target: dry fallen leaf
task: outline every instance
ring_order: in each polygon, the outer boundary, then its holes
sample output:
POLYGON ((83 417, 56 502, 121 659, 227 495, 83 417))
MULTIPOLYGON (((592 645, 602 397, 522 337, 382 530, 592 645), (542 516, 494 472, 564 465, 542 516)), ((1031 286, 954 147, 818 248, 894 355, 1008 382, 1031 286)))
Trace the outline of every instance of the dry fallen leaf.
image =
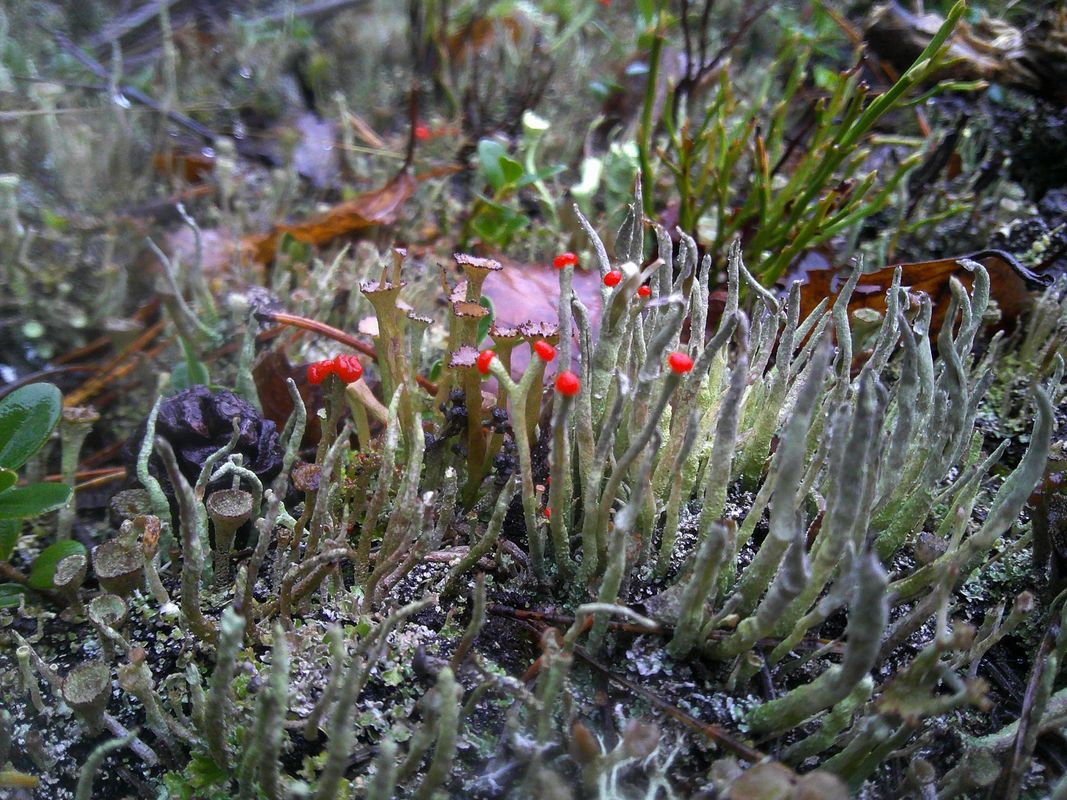
MULTIPOLYGON (((559 272, 549 264, 523 263, 498 257, 504 269, 489 276, 483 285, 483 294, 487 295, 493 303, 496 323, 503 326, 515 326, 528 321, 558 323, 559 272)), ((593 270, 574 269, 572 289, 589 310, 594 329, 598 328, 601 310, 600 275, 593 270)))
POLYGON ((152 158, 153 166, 158 173, 167 176, 179 176, 188 184, 199 184, 211 175, 215 165, 215 158, 202 152, 165 152, 155 154, 152 158))
POLYGON ((513 16, 505 16, 494 19, 478 17, 447 38, 445 47, 452 60, 457 63, 462 63, 470 54, 483 51, 498 32, 505 32, 512 45, 519 43, 522 33, 522 24, 513 16))
MULTIPOLYGON (((306 379, 306 369, 293 366, 281 350, 270 350, 263 355, 253 369, 253 376, 265 419, 273 420, 279 431, 283 429, 293 409, 293 405, 286 382, 287 378, 292 377, 307 408, 312 409, 320 407, 322 402, 322 392, 320 388, 311 386, 306 379)), ((320 435, 320 423, 317 415, 308 412, 303 443, 306 447, 318 442, 320 435)))
MULTIPOLYGON (((950 294, 950 277, 955 276, 968 289, 972 288, 973 274, 959 264, 959 258, 966 258, 982 264, 990 274, 990 295, 1000 309, 1002 322, 1012 321, 1021 315, 1032 302, 1030 290, 1042 287, 1045 280, 1020 265, 1009 254, 999 251, 990 250, 953 258, 889 266, 861 277, 848 307, 850 314, 863 307, 885 312, 885 291, 891 287, 896 266, 902 268, 902 285, 914 293, 923 292, 930 296, 933 303, 931 334, 936 338, 948 309, 950 294)), ((826 297, 834 299, 847 278, 847 271, 833 269, 814 269, 801 274, 801 317, 805 317, 826 297)))
POLYGON ((258 263, 268 263, 273 259, 278 241, 282 234, 287 233, 300 242, 316 246, 324 244, 338 237, 371 227, 394 221, 400 209, 414 194, 417 180, 409 171, 404 170, 382 188, 361 194, 335 206, 325 213, 300 223, 275 225, 270 232, 247 237, 242 241, 242 248, 247 248, 252 258, 258 263))

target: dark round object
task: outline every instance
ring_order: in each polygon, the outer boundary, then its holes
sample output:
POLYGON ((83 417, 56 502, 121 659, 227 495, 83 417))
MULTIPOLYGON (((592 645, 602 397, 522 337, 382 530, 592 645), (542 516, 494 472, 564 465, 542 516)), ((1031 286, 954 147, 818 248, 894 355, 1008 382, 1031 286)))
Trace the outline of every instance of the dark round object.
MULTIPOLYGON (((253 405, 231 392, 225 390, 213 392, 205 386, 198 385, 167 398, 161 403, 156 425, 156 435, 165 438, 174 449, 181 472, 191 484, 195 483, 206 459, 229 441, 233 431, 232 419, 237 417, 239 436, 233 452, 242 454, 244 466, 257 474, 264 484, 269 484, 281 469, 283 453, 275 423, 264 418, 253 405)), ((124 458, 130 475, 135 475, 137 456, 145 433, 146 423, 142 423, 124 446, 124 458)), ((153 452, 149 462, 149 469, 169 493, 173 493, 159 456, 153 452)))

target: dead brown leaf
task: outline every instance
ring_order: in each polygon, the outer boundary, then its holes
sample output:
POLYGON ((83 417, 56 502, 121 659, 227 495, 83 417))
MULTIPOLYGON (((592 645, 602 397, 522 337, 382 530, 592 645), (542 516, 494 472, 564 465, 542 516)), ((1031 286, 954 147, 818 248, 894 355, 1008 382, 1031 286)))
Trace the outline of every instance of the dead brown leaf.
POLYGON ((350 234, 360 230, 394 221, 400 209, 414 194, 416 187, 416 179, 409 171, 404 170, 382 188, 361 194, 332 208, 323 214, 300 223, 275 225, 270 232, 244 238, 242 248, 247 248, 255 262, 265 264, 273 260, 278 241, 282 234, 287 233, 300 242, 319 247, 338 237, 350 234))
MULTIPOLYGON (((951 295, 950 278, 954 276, 969 290, 973 283, 973 274, 958 263, 962 257, 982 264, 990 274, 990 293, 1000 309, 1002 322, 1010 322, 1019 317, 1029 306, 1032 300, 1030 290, 1044 284, 1041 278, 1023 267, 1007 253, 990 250, 954 258, 893 265, 862 276, 849 303, 849 314, 862 307, 885 312, 886 291, 891 287, 896 266, 902 268, 902 285, 915 293, 921 292, 929 295, 933 303, 931 334, 935 338, 944 321, 951 295)), ((835 299, 848 276, 844 271, 833 269, 816 269, 805 272, 801 277, 804 282, 801 288, 801 318, 806 317, 825 298, 835 299)))
POLYGON ((513 15, 493 19, 478 17, 447 38, 446 48, 451 58, 457 63, 461 63, 471 54, 483 50, 499 32, 505 33, 514 45, 519 42, 522 32, 522 25, 513 15))
POLYGON ((215 158, 200 152, 169 152, 155 154, 152 159, 153 166, 158 173, 168 176, 179 176, 188 184, 199 184, 209 177, 214 170, 215 158))
MULTIPOLYGON (((253 369, 253 377, 261 403, 264 417, 274 422, 282 430, 294 408, 286 382, 288 378, 293 377, 306 408, 316 409, 322 404, 322 393, 320 389, 309 384, 306 379, 306 369, 292 366, 286 355, 281 350, 271 350, 263 355, 253 369)), ((317 443, 320 436, 320 423, 317 415, 308 412, 303 442, 305 446, 317 443)))

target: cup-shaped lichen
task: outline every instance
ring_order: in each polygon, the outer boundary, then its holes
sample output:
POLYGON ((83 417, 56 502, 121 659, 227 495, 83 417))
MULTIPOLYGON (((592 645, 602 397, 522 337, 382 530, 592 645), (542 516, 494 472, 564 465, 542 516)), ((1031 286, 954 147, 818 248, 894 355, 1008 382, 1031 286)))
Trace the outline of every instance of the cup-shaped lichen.
POLYGON ((88 605, 88 615, 94 623, 116 629, 120 628, 126 620, 128 613, 128 608, 123 598, 115 594, 105 593, 93 598, 88 605))
POLYGON ((144 574, 144 561, 142 552, 133 541, 121 537, 98 545, 92 551, 93 570, 102 587, 108 592, 126 597, 143 584, 144 574))
POLYGON ((233 546, 237 530, 249 520, 253 506, 253 497, 250 493, 240 489, 228 489, 215 492, 206 499, 207 512, 213 524, 215 539, 215 564, 214 585, 217 589, 229 584, 231 577, 231 561, 233 546))
POLYGON ((75 477, 80 453, 85 440, 94 425, 100 418, 100 414, 91 406, 84 407, 67 407, 63 409, 59 427, 61 440, 61 470, 64 481, 72 490, 66 504, 60 509, 56 536, 60 539, 69 539, 75 517, 76 501, 74 490, 75 477))
POLYGON ((138 515, 151 514, 153 510, 152 502, 148 492, 141 488, 121 490, 112 497, 108 504, 109 520, 111 524, 117 527, 127 520, 131 520, 138 515))
POLYGON ((81 553, 75 553, 60 560, 56 565, 53 577, 53 583, 56 589, 74 611, 81 613, 83 609, 78 593, 87 572, 88 561, 85 555, 81 553))
POLYGON ((65 702, 82 717, 92 732, 99 732, 103 726, 103 715, 111 695, 111 669, 104 661, 92 660, 77 665, 64 679, 62 685, 62 695, 65 702))

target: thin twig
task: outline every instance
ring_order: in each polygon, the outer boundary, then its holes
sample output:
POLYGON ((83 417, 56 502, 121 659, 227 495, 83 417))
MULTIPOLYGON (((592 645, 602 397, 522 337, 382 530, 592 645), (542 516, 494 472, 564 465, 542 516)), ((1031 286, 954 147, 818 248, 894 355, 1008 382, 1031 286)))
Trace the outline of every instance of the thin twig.
MULTIPOLYGON (((378 357, 375 349, 371 346, 343 331, 321 322, 296 315, 282 312, 258 311, 254 314, 257 320, 274 322, 314 332, 350 347, 367 356, 377 363, 378 357)), ((437 385, 420 375, 416 375, 416 380, 421 387, 432 396, 436 396, 438 390, 437 385)))

